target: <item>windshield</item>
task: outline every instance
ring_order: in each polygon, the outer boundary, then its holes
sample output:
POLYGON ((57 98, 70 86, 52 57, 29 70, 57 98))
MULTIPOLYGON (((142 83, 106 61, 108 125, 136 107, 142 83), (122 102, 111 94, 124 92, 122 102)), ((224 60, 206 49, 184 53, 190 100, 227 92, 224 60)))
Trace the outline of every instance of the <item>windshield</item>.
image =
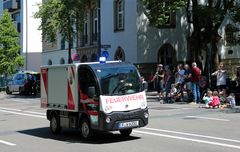
POLYGON ((142 86, 137 70, 136 71, 135 67, 123 67, 119 68, 115 67, 113 67, 109 68, 97 69, 96 72, 100 80, 100 82, 103 96, 104 95, 116 95, 129 94, 136 93, 142 91, 142 86))

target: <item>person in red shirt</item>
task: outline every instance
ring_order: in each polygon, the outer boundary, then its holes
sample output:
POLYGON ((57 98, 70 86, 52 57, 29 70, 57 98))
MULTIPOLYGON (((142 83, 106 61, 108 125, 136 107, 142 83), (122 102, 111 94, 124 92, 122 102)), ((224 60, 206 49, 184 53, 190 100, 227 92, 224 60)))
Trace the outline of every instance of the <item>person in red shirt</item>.
POLYGON ((192 65, 191 81, 192 83, 192 90, 194 98, 194 103, 200 103, 200 89, 199 82, 201 74, 201 71, 197 66, 196 62, 193 62, 192 65))

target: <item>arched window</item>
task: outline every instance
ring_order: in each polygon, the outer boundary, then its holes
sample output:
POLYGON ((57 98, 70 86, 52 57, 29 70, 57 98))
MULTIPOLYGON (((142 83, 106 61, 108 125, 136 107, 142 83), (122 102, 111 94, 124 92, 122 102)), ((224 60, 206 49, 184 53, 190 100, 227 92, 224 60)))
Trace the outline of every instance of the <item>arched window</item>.
POLYGON ((81 59, 81 62, 87 62, 88 60, 87 56, 85 55, 83 55, 81 59))
POLYGON ((168 43, 164 44, 163 44, 159 50, 158 53, 158 63, 161 63, 165 65, 175 65, 176 63, 176 52, 172 45, 168 43))
POLYGON ((52 60, 48 60, 48 65, 52 65, 52 60))
POLYGON ((125 55, 124 50, 120 47, 118 47, 116 51, 114 56, 114 60, 118 60, 125 61, 125 55))
POLYGON ((61 58, 60 60, 60 64, 65 64, 65 62, 64 58, 61 58))
POLYGON ((97 61, 97 55, 95 53, 91 55, 91 61, 93 62, 97 61))

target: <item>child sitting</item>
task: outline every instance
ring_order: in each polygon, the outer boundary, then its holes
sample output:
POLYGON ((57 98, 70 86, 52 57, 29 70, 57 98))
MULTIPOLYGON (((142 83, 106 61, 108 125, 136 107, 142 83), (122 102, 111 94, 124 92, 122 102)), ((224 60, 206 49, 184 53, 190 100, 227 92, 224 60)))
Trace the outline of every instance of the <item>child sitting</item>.
POLYGON ((213 96, 212 97, 212 92, 210 89, 208 92, 204 94, 203 100, 205 103, 205 107, 208 108, 209 108, 209 104, 212 100, 213 96))
POLYGON ((227 102, 229 103, 229 107, 232 108, 234 108, 236 105, 235 99, 235 95, 232 93, 231 92, 227 98, 227 102))
POLYGON ((213 94, 212 101, 208 103, 209 107, 212 108, 219 108, 220 104, 220 100, 218 96, 218 92, 217 91, 213 91, 213 94))

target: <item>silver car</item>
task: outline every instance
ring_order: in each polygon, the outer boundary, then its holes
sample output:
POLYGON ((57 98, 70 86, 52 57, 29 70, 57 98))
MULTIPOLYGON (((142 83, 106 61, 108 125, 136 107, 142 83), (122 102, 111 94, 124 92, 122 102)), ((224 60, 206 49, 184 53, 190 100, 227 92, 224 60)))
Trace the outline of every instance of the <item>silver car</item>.
POLYGON ((28 88, 32 87, 32 82, 30 82, 32 78, 33 77, 37 77, 35 76, 40 74, 36 72, 22 71, 17 73, 13 76, 13 77, 8 83, 6 89, 6 93, 8 94, 12 94, 12 92, 19 92, 19 94, 29 94, 30 89, 28 88))

